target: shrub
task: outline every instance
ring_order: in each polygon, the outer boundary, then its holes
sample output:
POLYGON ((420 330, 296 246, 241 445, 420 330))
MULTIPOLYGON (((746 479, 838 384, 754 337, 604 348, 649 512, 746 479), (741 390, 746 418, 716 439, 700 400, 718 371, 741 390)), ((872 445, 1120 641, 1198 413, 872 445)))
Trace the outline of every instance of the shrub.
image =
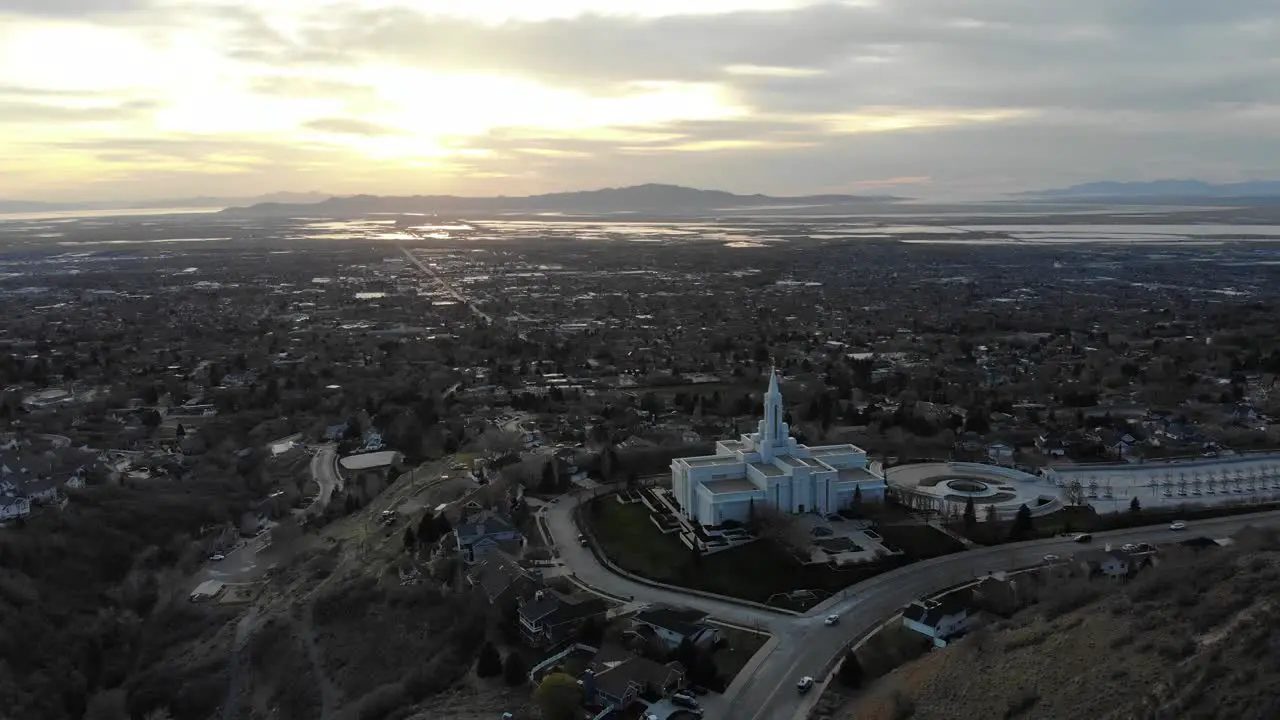
POLYGON ((503 665, 502 672, 504 680, 506 684, 513 687, 524 684, 527 680, 525 663, 518 653, 512 652, 507 657, 503 665))
POLYGON ((895 690, 891 697, 892 706, 891 715, 894 720, 908 720, 914 715, 916 708, 914 700, 899 690, 895 690))
POLYGON ((490 678, 503 674, 504 668, 502 659, 495 647, 489 642, 485 642, 480 651, 476 666, 476 672, 478 677, 485 678, 490 678))
POLYGON ((1038 702, 1039 698, 1038 694, 1032 690, 1025 689, 1020 691, 1013 697, 1008 700, 1006 710, 1003 717, 1007 720, 1021 716, 1028 711, 1038 702))

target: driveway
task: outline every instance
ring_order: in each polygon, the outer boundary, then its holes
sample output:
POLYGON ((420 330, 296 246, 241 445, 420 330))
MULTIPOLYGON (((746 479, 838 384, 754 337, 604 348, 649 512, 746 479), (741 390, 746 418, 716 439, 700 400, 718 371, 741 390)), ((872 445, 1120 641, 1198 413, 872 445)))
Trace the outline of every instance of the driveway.
MULTIPOLYGON (((641 584, 615 574, 603 567, 589 549, 579 546, 572 513, 581 498, 565 497, 544 510, 547 527, 564 563, 582 583, 609 594, 646 602, 688 606, 708 612, 718 619, 771 632, 775 638, 759 652, 765 655, 753 671, 751 662, 718 700, 706 699, 707 720, 790 720, 813 699, 798 694, 794 683, 805 674, 821 681, 830 663, 855 641, 896 613, 910 601, 993 572, 1037 565, 1048 552, 1066 556, 1082 548, 1067 538, 1055 538, 965 551, 909 565, 858 583, 799 617, 641 584), (823 625, 824 616, 839 612, 843 621, 833 628, 823 625)), ((1164 525, 1095 534, 1095 545, 1147 542, 1158 543, 1202 535, 1221 538, 1248 526, 1280 526, 1280 511, 1193 522, 1186 532, 1171 531, 1164 525)))

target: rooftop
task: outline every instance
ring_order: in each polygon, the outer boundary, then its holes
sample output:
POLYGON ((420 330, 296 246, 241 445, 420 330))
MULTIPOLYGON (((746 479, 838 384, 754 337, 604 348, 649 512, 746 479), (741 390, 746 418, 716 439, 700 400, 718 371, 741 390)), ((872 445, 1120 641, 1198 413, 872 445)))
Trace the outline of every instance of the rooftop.
POLYGON ((689 465, 697 467, 719 465, 734 465, 740 462, 735 456, 706 456, 682 458, 677 459, 689 465))
POLYGON ((771 463, 755 462, 750 464, 751 466, 766 476, 771 477, 776 477, 784 475, 784 471, 771 463))
POLYGON ((396 464, 400 458, 400 453, 393 451, 382 451, 353 455, 342 458, 340 462, 343 469, 352 470, 363 470, 384 467, 396 464))
POLYGON ((818 457, 836 454, 859 453, 866 454, 861 449, 854 445, 850 444, 837 445, 814 447, 809 448, 811 456, 818 457))
POLYGON ((847 468, 838 470, 838 482, 856 482, 877 481, 882 479, 865 468, 847 468))
POLYGON ((750 481, 745 479, 737 478, 707 481, 702 484, 708 491, 714 494, 723 494, 758 491, 760 489, 750 481))

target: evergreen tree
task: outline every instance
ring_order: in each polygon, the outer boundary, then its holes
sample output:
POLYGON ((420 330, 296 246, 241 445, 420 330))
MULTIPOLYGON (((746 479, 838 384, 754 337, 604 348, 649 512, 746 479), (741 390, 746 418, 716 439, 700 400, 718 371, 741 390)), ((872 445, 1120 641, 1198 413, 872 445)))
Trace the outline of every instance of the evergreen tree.
POLYGON ((992 524, 998 522, 998 514, 994 504, 988 504, 985 511, 985 521, 992 524))
POLYGON ((416 538, 412 528, 406 528, 403 539, 405 550, 411 552, 415 549, 416 543, 416 538))
POLYGON ((555 492, 557 481, 553 460, 548 460, 544 465, 539 486, 539 490, 545 493, 555 492))
POLYGON ((491 643, 486 641, 482 647, 479 654, 476 667, 476 673, 478 677, 485 678, 495 677, 504 674, 504 666, 503 661, 497 650, 491 643))
POLYGON ((972 497, 968 497, 966 503, 963 514, 963 518, 964 526, 967 532, 971 532, 976 525, 977 521, 975 505, 972 497))
POLYGON ((434 516, 434 522, 440 537, 444 536, 451 532, 453 528, 447 516, 442 512, 434 516))
POLYGON ((1029 508, 1026 504, 1022 504, 1017 512, 1014 521, 1010 530, 1010 539, 1016 541, 1024 539, 1032 534, 1033 528, 1033 523, 1031 513, 1029 508))
POLYGON ((1141 504, 1138 497, 1135 496, 1130 502, 1129 509, 1131 513, 1136 514, 1141 511, 1141 504))
POLYGON ((512 652, 506 658, 502 670, 503 677, 506 684, 513 687, 523 684, 527 681, 525 664, 523 660, 516 652, 512 652))
POLYGON ((417 529, 417 539, 419 543, 425 545, 432 544, 439 540, 440 536, 439 530, 434 516, 430 514, 424 514, 419 523, 417 529))

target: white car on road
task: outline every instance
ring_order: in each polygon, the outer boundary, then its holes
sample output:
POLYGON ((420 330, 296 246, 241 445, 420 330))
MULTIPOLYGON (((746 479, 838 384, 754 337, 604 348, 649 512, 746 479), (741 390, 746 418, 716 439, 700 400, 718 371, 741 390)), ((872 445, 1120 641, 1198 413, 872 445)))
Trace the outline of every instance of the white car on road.
POLYGON ((840 616, 837 614, 832 614, 827 616, 824 620, 824 624, 827 626, 833 626, 839 624, 840 620, 840 616))
POLYGON ((797 688, 800 693, 805 693, 812 689, 814 682, 813 678, 808 676, 803 676, 797 684, 797 688))
POLYGON ((209 560, 212 561, 217 562, 225 559, 225 555, 218 553, 210 555, 209 560))
POLYGON ((1170 530, 1178 531, 1187 529, 1187 524, 1182 521, 1175 521, 1169 525, 1170 530))

